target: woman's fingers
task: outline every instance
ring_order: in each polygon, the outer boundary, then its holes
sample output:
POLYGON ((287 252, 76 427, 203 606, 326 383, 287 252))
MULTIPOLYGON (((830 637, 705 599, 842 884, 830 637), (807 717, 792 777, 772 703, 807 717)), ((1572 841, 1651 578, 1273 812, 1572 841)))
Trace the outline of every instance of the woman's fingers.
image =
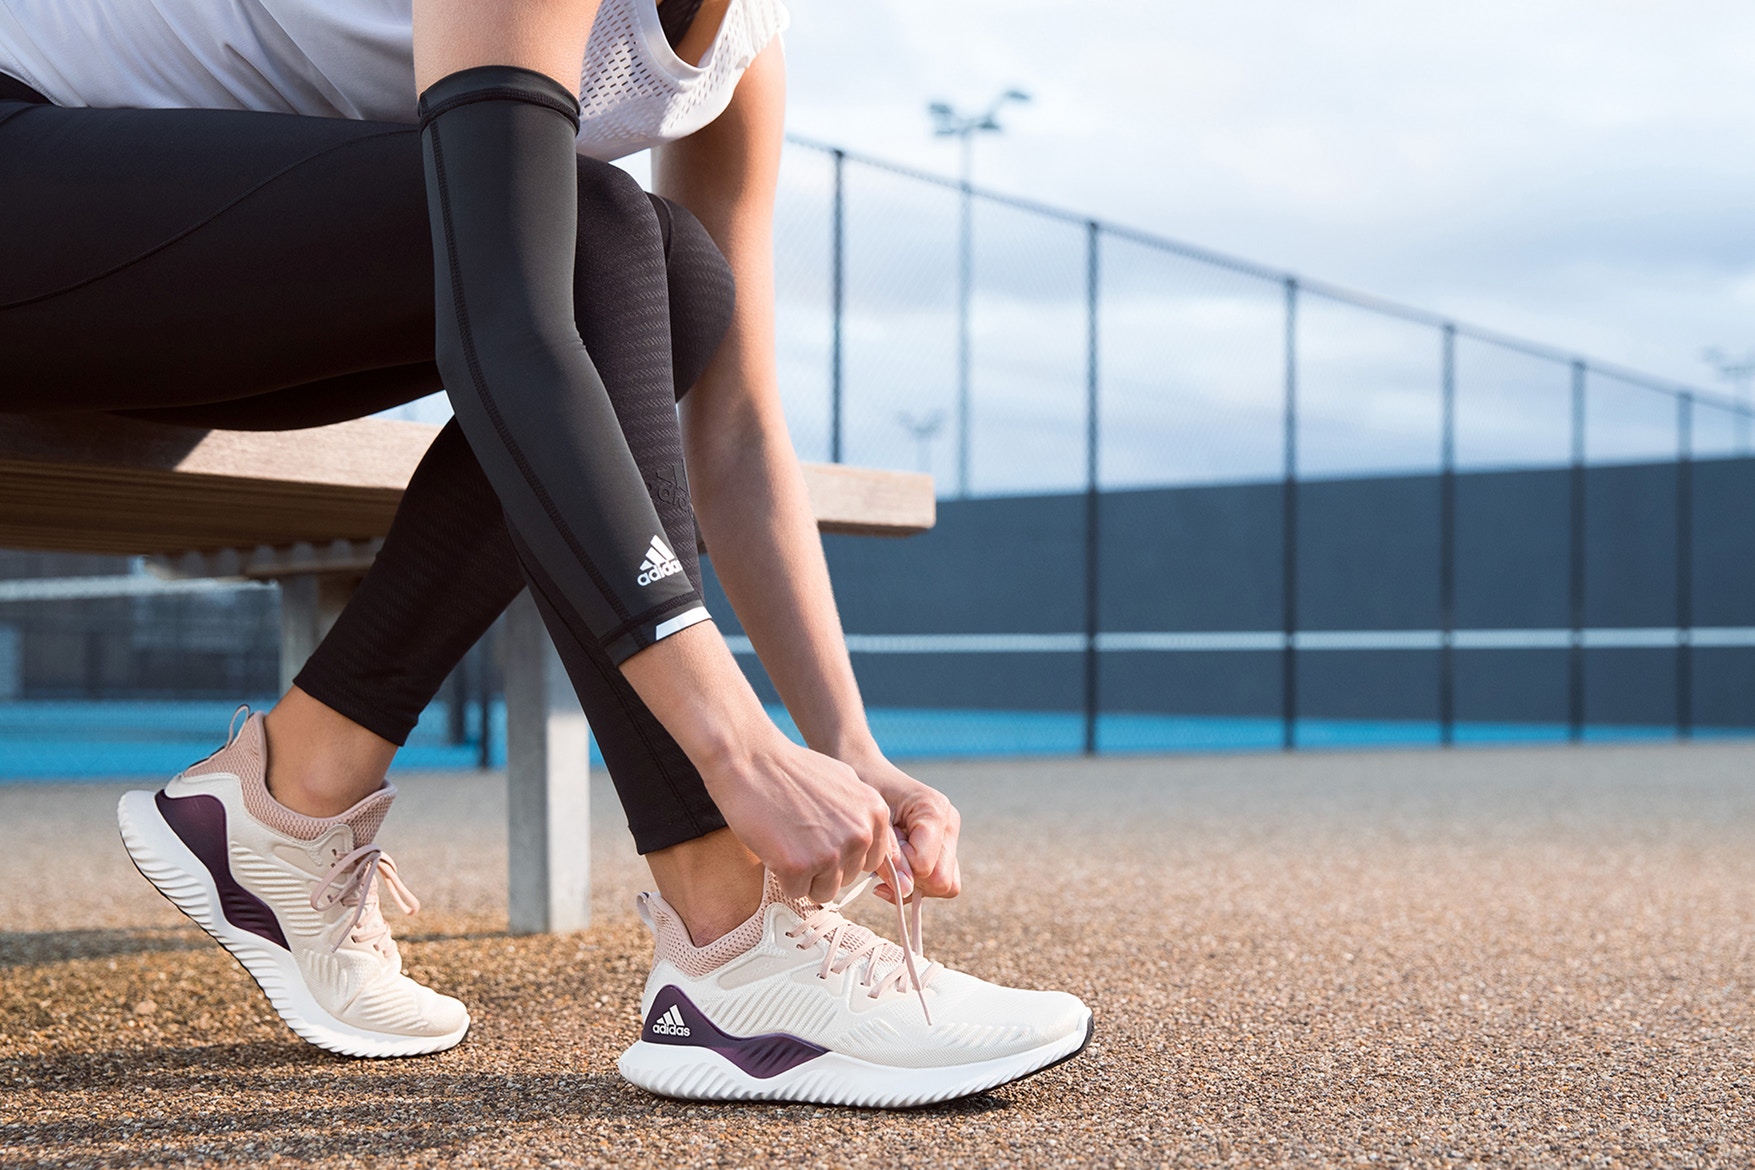
POLYGON ((863 871, 880 866, 890 850, 895 849, 888 808, 881 795, 862 782, 849 766, 782 740, 738 767, 704 772, 710 791, 734 833, 774 874, 785 896, 827 902, 863 871))
POLYGON ((907 847, 913 854, 914 878, 922 894, 931 897, 950 897, 956 894, 956 853, 960 828, 960 816, 948 800, 935 791, 922 786, 922 792, 904 808, 907 847))
POLYGON ((913 870, 920 879, 929 881, 939 865, 945 839, 946 826, 941 819, 931 816, 922 816, 904 827, 904 852, 913 855, 909 858, 913 870))
POLYGON ((709 789, 736 835, 772 870, 785 896, 828 903, 863 873, 879 873, 878 894, 889 902, 918 893, 947 898, 959 890, 955 859, 961 817, 946 797, 886 764, 876 773, 879 783, 838 761, 783 741, 745 768, 726 775, 708 774, 709 789))
POLYGON ((819 903, 826 903, 834 901, 843 884, 840 880, 840 870, 826 871, 817 874, 810 884, 807 890, 802 896, 819 903))
POLYGON ((893 831, 895 844, 892 858, 897 876, 903 888, 899 892, 905 897, 912 893, 915 885, 914 864, 911 857, 906 834, 900 826, 894 826, 893 831))
POLYGON ((861 779, 882 794, 901 836, 900 850, 911 871, 908 881, 921 895, 932 897, 952 897, 961 887, 955 860, 960 829, 960 815, 945 795, 911 777, 876 752, 868 752, 852 761, 861 779))

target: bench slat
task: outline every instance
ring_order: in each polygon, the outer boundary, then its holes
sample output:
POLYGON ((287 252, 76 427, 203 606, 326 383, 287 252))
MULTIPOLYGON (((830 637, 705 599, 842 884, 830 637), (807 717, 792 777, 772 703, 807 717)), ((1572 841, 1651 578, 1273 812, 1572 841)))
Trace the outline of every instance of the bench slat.
POLYGON ((284 483, 401 490, 439 429, 429 424, 372 418, 295 431, 227 431, 175 426, 110 415, 70 414, 0 415, 0 461, 107 468, 119 471, 175 473, 284 483))
MULTIPOLYGON (((386 532, 405 485, 439 428, 400 420, 365 419, 291 432, 213 431, 98 415, 0 415, 0 546, 131 555, 370 540, 386 532)), ((803 470, 822 531, 899 537, 926 530, 936 521, 932 481, 927 475, 807 463, 803 470)))

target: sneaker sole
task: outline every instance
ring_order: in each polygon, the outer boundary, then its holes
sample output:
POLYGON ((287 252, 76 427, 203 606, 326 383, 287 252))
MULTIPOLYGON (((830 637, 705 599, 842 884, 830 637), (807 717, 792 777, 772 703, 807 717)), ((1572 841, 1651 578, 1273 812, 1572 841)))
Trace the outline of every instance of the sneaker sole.
POLYGON ((331 1015, 314 1001, 291 953, 252 933, 234 928, 216 908, 220 899, 210 873, 158 813, 153 792, 138 790, 123 795, 116 814, 122 840, 135 867, 161 894, 235 957, 263 992, 276 1012, 299 1037, 316 1046, 344 1056, 384 1058, 432 1054, 456 1046, 468 1031, 470 1020, 453 1033, 429 1037, 414 1037, 372 1031, 347 1024, 331 1015))
POLYGON ((750 1076, 717 1052, 705 1048, 638 1041, 619 1058, 618 1069, 626 1080, 658 1095, 693 1100, 736 1101, 774 1101, 898 1109, 934 1104, 969 1096, 1021 1080, 1075 1057, 1087 1047, 1094 1033, 1094 1018, 1088 1014, 1084 1028, 1059 1041, 1007 1057, 949 1067, 919 1068, 880 1065, 832 1051, 769 1079, 750 1076))

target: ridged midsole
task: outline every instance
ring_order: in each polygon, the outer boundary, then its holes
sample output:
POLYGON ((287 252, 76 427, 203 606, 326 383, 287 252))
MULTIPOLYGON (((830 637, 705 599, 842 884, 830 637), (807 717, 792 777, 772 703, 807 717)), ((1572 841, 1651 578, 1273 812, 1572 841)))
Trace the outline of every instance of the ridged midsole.
POLYGON ((776 1076, 764 1079, 749 1075, 716 1051, 699 1046, 659 1044, 641 1039, 624 1053, 617 1066, 625 1078, 636 1085, 665 1096, 712 1100, 781 1100, 827 1104, 903 1108, 948 1100, 991 1089, 1036 1072, 1079 1051, 1090 1038, 1089 1015, 1081 1029, 1063 1039, 1011 1056, 953 1066, 922 1068, 883 1065, 831 1051, 776 1076))

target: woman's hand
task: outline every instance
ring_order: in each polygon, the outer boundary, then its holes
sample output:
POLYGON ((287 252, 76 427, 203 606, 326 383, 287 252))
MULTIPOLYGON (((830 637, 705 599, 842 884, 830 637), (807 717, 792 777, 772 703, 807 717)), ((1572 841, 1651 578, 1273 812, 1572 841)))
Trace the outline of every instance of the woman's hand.
MULTIPOLYGON (((960 831, 960 813, 943 794, 905 774, 873 747, 843 757, 863 782, 879 793, 888 807, 891 822, 895 825, 908 871, 901 876, 906 886, 910 880, 923 896, 953 898, 960 892, 961 880, 957 854, 960 831)), ((874 891, 887 901, 895 902, 895 893, 885 880, 874 891)))
POLYGON ((882 796, 845 764, 796 745, 776 731, 760 747, 702 768, 704 782, 732 832, 774 873, 785 895, 827 902, 862 873, 880 870, 893 857, 903 869, 891 823, 892 812, 882 796))
POLYGON ((827 902, 862 873, 880 869, 888 857, 899 856, 887 802, 848 765, 792 743, 774 726, 712 622, 701 622, 668 636, 627 659, 621 666, 624 676, 699 769, 707 790, 736 837, 774 873, 786 895, 827 902))

